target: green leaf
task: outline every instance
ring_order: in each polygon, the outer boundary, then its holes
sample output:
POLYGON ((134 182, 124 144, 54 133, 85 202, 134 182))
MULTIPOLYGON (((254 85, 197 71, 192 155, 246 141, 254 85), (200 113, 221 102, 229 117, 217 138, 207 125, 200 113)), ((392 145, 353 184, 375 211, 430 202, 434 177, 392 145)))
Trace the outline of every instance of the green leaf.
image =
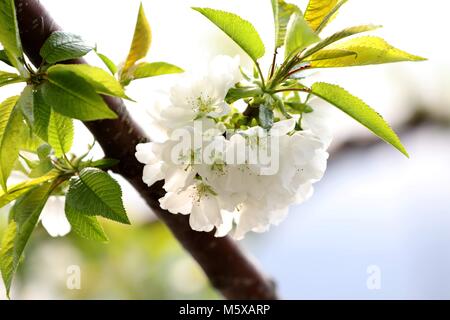
POLYGON ((32 169, 28 175, 31 178, 38 178, 43 176, 47 174, 52 170, 54 169, 53 163, 52 162, 50 158, 49 157, 47 158, 42 160, 32 169))
POLYGON ((11 211, 11 220, 2 241, 2 247, 0 251, 0 267, 8 296, 10 290, 13 277, 20 262, 23 252, 32 233, 35 228, 42 210, 52 190, 52 184, 48 183, 38 187, 34 188, 17 200, 11 211))
POLYGON ((197 11, 206 17, 225 33, 237 44, 255 61, 263 56, 265 52, 265 47, 258 33, 252 24, 235 14, 223 11, 207 8, 202 8, 194 7, 193 9, 197 11))
POLYGON ((315 83, 312 87, 312 93, 340 109, 354 119, 366 127, 379 137, 396 148, 406 156, 409 157, 408 153, 402 144, 399 138, 386 122, 379 114, 360 99, 352 95, 340 87, 339 86, 325 83, 315 83))
POLYGON ((36 164, 38 165, 30 166, 31 170, 28 175, 31 178, 37 178, 45 175, 49 173, 54 167, 52 161, 50 157, 52 150, 52 149, 50 145, 45 143, 46 144, 41 144, 37 149, 37 153, 39 160, 40 161, 36 164))
POLYGON ((348 0, 341 0, 341 1, 337 3, 335 7, 325 16, 322 22, 319 26, 316 31, 318 34, 332 21, 334 20, 337 15, 339 10, 348 0))
POLYGON ((133 80, 163 75, 180 73, 184 72, 184 70, 175 65, 164 62, 158 62, 148 63, 144 62, 137 64, 133 70, 133 80))
POLYGON ((301 11, 296 11, 292 16, 289 22, 287 29, 287 33, 285 41, 285 56, 286 60, 298 54, 304 49, 320 40, 319 36, 314 32, 305 20, 301 11))
POLYGON ((310 0, 308 4, 307 8, 305 12, 305 19, 313 30, 317 31, 319 27, 325 19, 330 13, 337 4, 339 0, 310 0))
POLYGON ((285 105, 286 108, 289 113, 294 114, 298 114, 309 113, 313 111, 313 109, 308 105, 304 103, 298 102, 286 102, 285 105))
MULTIPOLYGON (((27 156, 21 155, 20 154, 20 159, 24 161, 26 165, 30 168, 32 168, 36 167, 39 161, 35 160, 31 160, 26 157, 27 156)), ((17 161, 16 164, 18 163, 22 163, 19 161, 17 161)))
POLYGON ((3 190, 6 190, 6 183, 9 176, 19 155, 19 150, 24 138, 24 133, 26 129, 21 112, 18 108, 15 108, 18 98, 18 96, 14 96, 4 101, 0 106, 0 183, 3 190))
POLYGON ((66 212, 68 206, 75 210, 84 214, 94 216, 98 215, 119 222, 127 224, 130 223, 127 217, 122 201, 122 193, 119 184, 110 176, 101 170, 94 168, 86 168, 81 170, 78 176, 74 177, 70 180, 70 185, 66 200, 66 212))
POLYGON ((89 161, 85 163, 83 163, 83 165, 91 167, 93 167, 101 169, 107 169, 117 165, 120 161, 116 159, 104 158, 105 159, 101 159, 93 161, 89 161))
POLYGON ((51 106, 57 112, 69 117, 85 121, 104 119, 114 119, 118 116, 108 107, 104 101, 95 91, 89 82, 71 72, 63 71, 58 72, 53 72, 48 75, 48 82, 44 82, 40 87, 40 89, 44 102, 51 106))
POLYGON ((25 81, 20 75, 13 73, 6 72, 2 71, 0 71, 0 87, 6 86, 7 85, 21 82, 25 81))
MULTIPOLYGON (((12 170, 12 171, 16 171, 22 173, 26 175, 28 174, 29 170, 27 167, 26 169, 24 165, 20 160, 16 161, 12 170)), ((0 191, 0 196, 3 195, 2 191, 0 191)))
POLYGON ((389 63, 405 61, 422 61, 427 59, 407 53, 392 46, 382 39, 382 38, 370 36, 363 36, 365 37, 354 38, 347 41, 338 43, 327 47, 330 50, 342 50, 354 52, 356 55, 330 59, 324 59, 312 63, 312 67, 319 68, 341 67, 358 66, 389 63))
POLYGON ((34 104, 33 99, 34 101, 33 94, 33 86, 31 85, 27 85, 22 92, 17 102, 17 106, 21 111, 24 117, 29 124, 32 125, 34 117, 33 114, 33 106, 34 104))
POLYGON ((8 56, 5 50, 0 50, 0 61, 1 61, 10 66, 13 67, 13 65, 8 56))
POLYGON ((45 141, 48 141, 48 129, 51 115, 52 111, 50 106, 44 99, 42 91, 42 86, 38 86, 33 92, 33 118, 32 127, 33 133, 45 141))
POLYGON ((330 50, 323 49, 316 53, 310 56, 309 58, 305 59, 306 62, 310 62, 310 66, 314 68, 317 64, 316 65, 315 61, 325 60, 328 60, 340 58, 352 56, 355 57, 357 56, 357 53, 351 51, 338 49, 330 50))
POLYGON ((48 141, 54 150, 56 157, 60 157, 69 152, 72 146, 74 137, 74 130, 73 123, 72 119, 55 112, 52 112, 50 118, 48 130, 48 141))
POLYGON ((286 36, 287 28, 291 15, 295 12, 299 12, 299 8, 295 5, 287 3, 283 0, 272 0, 272 7, 274 15, 275 33, 275 49, 280 48, 284 44, 286 36))
POLYGON ((55 179, 58 175, 58 171, 50 171, 46 175, 37 178, 24 181, 9 188, 7 192, 0 192, 0 208, 17 199, 21 196, 27 192, 32 188, 55 179))
POLYGON ((139 10, 133 38, 131 46, 126 60, 122 70, 120 79, 123 80, 128 78, 128 71, 134 66, 137 61, 146 57, 150 47, 152 38, 152 34, 151 29, 145 14, 142 4, 141 3, 139 10))
POLYGON ((2 276, 7 292, 7 296, 9 299, 9 293, 12 281, 12 279, 18 264, 15 260, 15 243, 17 232, 17 225, 15 221, 11 221, 6 229, 3 237, 1 242, 0 255, 0 269, 2 276))
POLYGON ((37 153, 38 157, 41 161, 48 158, 50 155, 52 151, 52 149, 50 145, 48 144, 41 144, 37 149, 37 153))
POLYGON ((23 52, 22 48, 17 20, 16 15, 16 11, 15 7, 14 0, 0 0, 0 42, 3 46, 6 52, 8 59, 14 67, 16 67, 23 76, 27 76, 29 74, 24 67, 23 62, 23 52))
POLYGON ((72 64, 70 65, 56 65, 49 68, 48 71, 49 78, 54 78, 58 76, 63 77, 70 74, 74 74, 82 78, 90 84, 94 89, 96 93, 128 99, 123 88, 119 82, 110 74, 100 68, 84 64, 72 64))
POLYGON ((338 41, 356 34, 369 31, 374 30, 381 27, 376 25, 362 25, 348 28, 336 33, 329 37, 321 41, 316 45, 307 51, 302 55, 302 60, 310 56, 324 48, 338 41))
POLYGON ((21 150, 29 152, 35 152, 37 148, 45 142, 45 141, 33 133, 33 131, 28 128, 26 128, 24 136, 24 140, 21 145, 21 150))
POLYGON ((109 70, 113 76, 114 75, 118 72, 118 69, 115 63, 109 58, 107 56, 96 51, 95 51, 98 56, 109 70))
POLYGON ((290 89, 293 91, 302 91, 307 92, 308 90, 308 88, 297 80, 298 79, 290 79, 286 81, 280 86, 276 88, 278 89, 276 90, 283 90, 290 89))
POLYGON ((273 110, 272 110, 264 105, 259 105, 258 121, 261 127, 265 129, 269 129, 273 126, 274 120, 274 115, 273 110))
MULTIPOLYGON (((26 164, 29 169, 25 169, 20 161, 16 161, 16 167, 26 175, 30 178, 37 178, 42 176, 46 174, 54 168, 49 154, 44 156, 42 150, 45 145, 45 151, 48 147, 50 153, 52 150, 50 146, 41 140, 31 143, 34 144, 33 148, 27 149, 20 149, 22 150, 37 154, 40 160, 30 160, 25 156, 21 154, 20 157, 26 164)), ((35 135, 34 137, 38 139, 35 135)), ((27 148, 29 147, 27 144, 27 148)))
POLYGON ((68 220, 71 225, 74 232, 80 236, 89 240, 104 242, 108 242, 109 240, 102 227, 95 216, 89 216, 77 211, 72 207, 66 205, 66 216, 68 220))
POLYGON ((226 102, 230 104, 242 99, 260 96, 263 93, 260 87, 233 87, 231 88, 230 88, 225 99, 226 102))
POLYGON ((82 57, 92 50, 93 50, 93 47, 85 43, 80 36, 70 33, 61 31, 53 32, 45 42, 40 51, 41 56, 47 63, 53 64, 58 62, 70 60, 75 59, 82 57))
POLYGON ((287 119, 291 119, 292 117, 286 110, 284 101, 279 97, 276 95, 273 96, 274 100, 274 107, 281 112, 282 115, 287 119))

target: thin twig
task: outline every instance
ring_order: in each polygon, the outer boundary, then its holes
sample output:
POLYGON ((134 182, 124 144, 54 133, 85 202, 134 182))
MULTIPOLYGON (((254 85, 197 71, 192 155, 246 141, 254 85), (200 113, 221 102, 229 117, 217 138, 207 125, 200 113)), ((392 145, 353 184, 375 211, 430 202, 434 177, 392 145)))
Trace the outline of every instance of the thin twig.
POLYGON ((274 91, 275 93, 288 92, 294 91, 298 92, 302 92, 309 93, 311 92, 311 89, 307 88, 289 88, 285 89, 281 89, 274 91))
POLYGON ((278 51, 277 48, 275 48, 273 56, 273 59, 270 72, 269 78, 270 80, 273 76, 275 71, 276 64, 276 60, 278 51))
POLYGON ((311 68, 311 64, 307 64, 303 66, 293 70, 288 73, 287 74, 284 78, 283 80, 288 78, 295 74, 296 73, 306 70, 310 68, 311 68))
POLYGON ((255 62, 255 64, 257 68, 260 75, 261 81, 262 83, 262 87, 265 91, 266 85, 263 73, 262 72, 261 68, 258 62, 255 62))

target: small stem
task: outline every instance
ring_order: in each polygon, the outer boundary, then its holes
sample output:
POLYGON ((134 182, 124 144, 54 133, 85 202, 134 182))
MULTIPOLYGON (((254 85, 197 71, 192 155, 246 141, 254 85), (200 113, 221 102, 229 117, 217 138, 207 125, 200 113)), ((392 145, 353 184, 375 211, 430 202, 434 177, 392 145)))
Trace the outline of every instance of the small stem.
POLYGON ((67 171, 65 167, 64 169, 61 165, 60 166, 56 160, 51 160, 52 163, 54 167, 58 170, 62 172, 66 172, 67 171))
POLYGON ((263 90, 265 90, 266 86, 264 76, 262 72, 261 68, 258 62, 255 62, 255 64, 257 68, 260 75, 260 76, 262 83, 263 90))
POLYGON ((74 166, 68 158, 65 152, 63 152, 63 157, 67 164, 72 170, 77 171, 77 167, 76 169, 74 166))
POLYGON ((277 52, 277 48, 276 48, 273 55, 273 59, 271 67, 271 69, 270 73, 269 78, 272 78, 274 74, 276 64, 277 52))
POLYGON ((283 80, 284 80, 288 78, 294 74, 299 72, 310 68, 311 66, 312 65, 308 64, 307 65, 300 67, 291 71, 285 76, 283 80))
POLYGON ((71 176, 69 175, 60 175, 62 176, 58 176, 52 183, 51 190, 50 189, 50 194, 60 185, 67 180, 69 179, 67 178, 71 176))
POLYGON ((31 68, 31 66, 25 61, 23 61, 23 63, 25 67, 25 69, 31 74, 29 75, 33 75, 34 73, 33 68, 31 68))
POLYGON ((307 104, 309 101, 312 95, 312 94, 310 91, 308 95, 306 98, 304 103, 307 104))
POLYGON ((311 93, 311 89, 307 88, 289 88, 285 89, 281 89, 274 91, 274 93, 289 92, 293 91, 302 92, 311 93))
POLYGON ((42 60, 39 66, 38 71, 40 72, 43 67, 44 67, 46 63, 45 59, 42 59, 42 60))
POLYGON ((284 74, 289 72, 289 70, 299 63, 297 55, 289 61, 285 61, 277 71, 275 75, 273 80, 271 82, 271 87, 275 87, 286 79, 286 75, 285 77, 284 74))

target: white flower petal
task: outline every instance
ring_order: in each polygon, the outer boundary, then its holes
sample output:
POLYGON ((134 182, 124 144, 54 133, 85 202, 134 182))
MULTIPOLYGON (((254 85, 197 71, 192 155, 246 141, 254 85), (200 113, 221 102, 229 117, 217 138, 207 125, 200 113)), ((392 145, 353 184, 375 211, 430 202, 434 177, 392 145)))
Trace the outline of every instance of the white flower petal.
POLYGON ((236 55, 233 59, 229 56, 223 55, 219 55, 212 60, 210 64, 210 72, 217 78, 227 78, 227 85, 231 86, 241 81, 243 77, 240 71, 240 57, 236 55))
POLYGON ((226 115, 231 112, 231 107, 225 102, 221 102, 217 104, 213 112, 210 112, 209 115, 210 116, 214 118, 216 118, 221 117, 226 115))
POLYGON ((145 165, 144 167, 143 174, 143 181, 149 186, 151 186, 156 182, 160 180, 164 179, 164 175, 162 171, 163 162, 159 162, 159 163, 145 165))
POLYGON ((222 218, 220 213, 220 209, 217 200, 212 196, 208 196, 206 195, 201 197, 201 199, 193 202, 192 210, 189 221, 192 229, 198 231, 202 231, 207 232, 212 231, 214 227, 222 224, 222 218))
POLYGON ((235 218, 235 213, 233 212, 228 211, 224 210, 221 210, 222 218, 222 224, 221 224, 216 228, 215 237, 223 237, 230 233, 233 227, 233 223, 235 218))
POLYGON ((290 119, 289 119, 277 122, 273 125, 270 131, 270 134, 274 136, 283 136, 293 131, 295 127, 296 119, 292 118, 290 119))
POLYGON ((162 208, 174 214, 178 214, 179 213, 185 215, 190 213, 192 209, 192 205, 194 194, 193 188, 188 188, 187 190, 179 192, 168 192, 163 198, 159 199, 160 204, 162 208))
POLYGON ((137 145, 136 147, 136 151, 135 155, 138 161, 144 164, 149 164, 153 163, 157 161, 157 158, 153 150, 154 145, 155 144, 151 142, 149 143, 142 143, 137 145))
POLYGON ((71 226, 66 217, 64 209, 65 198, 60 196, 51 196, 48 200, 42 211, 40 218, 43 226, 52 237, 64 236, 68 234, 71 230, 71 226))
POLYGON ((189 185, 193 183, 193 179, 195 175, 195 172, 191 170, 186 170, 182 168, 176 167, 168 167, 166 174, 164 187, 165 191, 170 192, 176 192, 187 187, 189 185))

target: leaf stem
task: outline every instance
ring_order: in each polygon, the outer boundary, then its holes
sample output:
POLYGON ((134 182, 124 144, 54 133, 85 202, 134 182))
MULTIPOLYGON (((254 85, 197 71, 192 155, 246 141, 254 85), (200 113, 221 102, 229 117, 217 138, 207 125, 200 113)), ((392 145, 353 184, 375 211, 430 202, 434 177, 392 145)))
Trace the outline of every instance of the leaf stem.
POLYGON ((77 169, 68 158, 65 152, 63 152, 63 157, 67 164, 72 170, 77 171, 77 169))
POLYGON ((297 73, 310 68, 311 66, 311 64, 307 64, 303 66, 293 70, 287 73, 288 74, 284 77, 283 81, 284 80, 288 78, 296 73, 297 73))
POLYGON ((276 61, 278 50, 279 49, 275 48, 273 56, 273 59, 270 72, 269 78, 272 78, 274 74, 275 71, 276 61))
POLYGON ((298 92, 302 92, 311 93, 311 89, 307 88, 285 88, 287 89, 283 89, 275 90, 274 93, 289 92, 294 91, 298 92))
POLYGON ((289 72, 289 70, 299 63, 297 55, 291 59, 284 61, 274 76, 274 78, 271 82, 271 88, 276 87, 279 83, 283 82, 286 78, 285 74, 289 72))
POLYGON ((31 67, 24 59, 23 64, 25 68, 29 73, 31 75, 35 74, 34 73, 34 71, 32 67, 31 67))
POLYGON ((292 89, 286 88, 288 89, 283 89, 275 90, 274 93, 289 92, 294 91, 298 92, 302 92, 311 93, 311 89, 307 88, 299 89, 301 88, 290 88, 292 89))
POLYGON ((262 72, 261 68, 258 62, 256 61, 255 60, 255 64, 258 70, 258 72, 260 76, 262 84, 262 89, 265 90, 266 88, 266 86, 264 76, 262 72))

